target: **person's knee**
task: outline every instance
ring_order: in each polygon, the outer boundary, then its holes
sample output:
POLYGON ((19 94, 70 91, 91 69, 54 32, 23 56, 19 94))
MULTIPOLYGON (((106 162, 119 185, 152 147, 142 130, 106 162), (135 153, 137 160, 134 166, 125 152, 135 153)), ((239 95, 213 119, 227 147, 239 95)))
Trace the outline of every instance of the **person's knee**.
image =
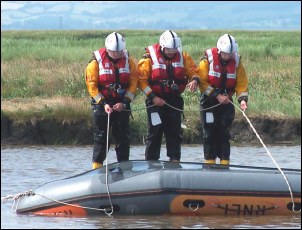
POLYGON ((229 128, 225 128, 221 130, 221 133, 224 139, 229 140, 231 137, 230 133, 228 129, 229 128))
POLYGON ((104 134, 104 131, 100 131, 102 132, 94 132, 94 136, 93 134, 94 140, 95 142, 100 143, 102 142, 104 134))

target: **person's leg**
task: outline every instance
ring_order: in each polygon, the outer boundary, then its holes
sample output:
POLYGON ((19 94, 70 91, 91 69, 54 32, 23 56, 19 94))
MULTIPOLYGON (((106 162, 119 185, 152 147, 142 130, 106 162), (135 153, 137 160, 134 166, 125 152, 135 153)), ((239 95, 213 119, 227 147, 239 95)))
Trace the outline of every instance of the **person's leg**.
POLYGON ((217 151, 216 140, 216 134, 217 136, 216 129, 216 115, 215 108, 217 107, 210 109, 215 105, 217 105, 217 100, 207 96, 203 94, 201 97, 200 104, 201 111, 200 115, 201 119, 201 124, 203 132, 203 142, 204 162, 210 164, 216 164, 217 151))
POLYGON ((219 121, 219 135, 220 133, 218 148, 219 146, 219 152, 220 164, 228 165, 230 162, 230 151, 231 153, 230 140, 231 136, 229 130, 234 119, 235 113, 233 104, 229 103, 231 104, 223 105, 221 108, 220 116, 219 121))
POLYGON ((123 161, 128 161, 129 159, 130 143, 130 129, 129 122, 130 112, 126 111, 122 111, 120 112, 113 112, 112 115, 113 115, 112 119, 112 131, 113 137, 116 143, 115 148, 117 160, 118 162, 123 161))
POLYGON ((106 144, 107 134, 106 132, 107 128, 107 114, 104 110, 103 106, 98 105, 94 105, 92 106, 93 114, 93 140, 94 142, 93 151, 92 161, 93 163, 92 167, 93 169, 97 168, 102 167, 103 161, 105 160, 106 156, 106 148, 107 142, 106 144))
MULTIPOLYGON (((159 112, 159 108, 158 108, 154 106, 147 109, 148 128, 146 140, 145 159, 148 160, 159 160, 160 156, 161 143, 162 139, 163 131, 162 124, 160 124, 153 126, 152 124, 151 117, 151 113, 159 112)), ((147 99, 146 100, 146 105, 147 107, 151 105, 153 105, 151 101, 147 99)))
POLYGON ((181 121, 181 112, 176 110, 172 111, 170 110, 166 110, 164 115, 163 122, 163 129, 166 141, 167 155, 169 158, 171 162, 179 162, 181 157, 181 145, 183 137, 182 138, 181 121))
POLYGON ((216 128, 214 120, 214 113, 212 112, 204 111, 201 116, 202 118, 203 137, 203 146, 205 163, 214 164, 216 164, 216 159, 217 155, 216 151, 216 138, 217 138, 215 130, 216 128))

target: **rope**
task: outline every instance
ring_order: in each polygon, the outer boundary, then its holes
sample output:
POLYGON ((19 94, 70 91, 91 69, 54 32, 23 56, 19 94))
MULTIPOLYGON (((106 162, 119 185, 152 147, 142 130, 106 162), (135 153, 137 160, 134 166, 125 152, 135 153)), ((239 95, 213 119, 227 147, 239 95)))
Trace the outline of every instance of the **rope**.
MULTIPOLYGON (((276 166, 283 176, 288 186, 291 198, 293 204, 292 208, 293 212, 297 213, 301 212, 301 208, 300 210, 296 212, 295 209, 295 205, 292 190, 289 182, 287 178, 284 173, 275 160, 272 156, 271 154, 264 143, 255 129, 251 123, 249 119, 246 115, 244 111, 242 110, 231 101, 230 101, 243 115, 246 119, 254 132, 261 143, 266 150, 268 154, 271 158, 276 166)), ((184 110, 179 109, 165 102, 166 105, 178 111, 184 112, 184 110)), ((222 104, 220 103, 205 109, 200 110, 200 111, 204 111, 209 110, 222 104)), ((150 106, 151 107, 155 105, 150 106)))
MULTIPOLYGON (((293 212, 298 213, 302 212, 301 211, 301 208, 299 211, 295 211, 295 205, 292 190, 289 182, 287 178, 284 173, 275 160, 260 137, 256 130, 251 123, 249 119, 246 115, 244 111, 242 110, 231 101, 230 101, 234 106, 236 108, 241 112, 248 122, 253 131, 256 135, 257 137, 260 141, 263 146, 266 150, 268 154, 273 161, 276 166, 280 172, 283 176, 288 186, 291 198, 293 204, 292 208, 293 212)), ((184 112, 184 110, 179 109, 165 102, 166 105, 178 111, 184 112)), ((199 111, 205 111, 221 105, 221 103, 220 103, 210 107, 199 111)), ((155 105, 150 106, 151 107, 155 105)))
MULTIPOLYGON (((209 110, 222 104, 220 103, 218 104, 217 104, 211 107, 204 109, 202 109, 194 112, 199 112, 209 110)), ((166 102, 165 103, 166 105, 174 109, 179 111, 184 112, 184 110, 179 109, 175 107, 174 107, 166 102)))
MULTIPOLYGON (((136 109, 132 109, 128 110, 126 109, 122 109, 125 111, 132 112, 130 111, 135 111, 144 110, 155 106, 154 104, 146 107, 145 106, 142 108, 136 109)), ((199 112, 209 110, 222 104, 220 103, 218 104, 217 104, 213 106, 208 108, 195 111, 191 111, 194 112, 199 112)), ((184 110, 177 108, 173 106, 166 102, 165 103, 166 105, 172 108, 181 112, 184 112, 184 110)))
POLYGON ((4 203, 10 199, 13 199, 14 201, 14 202, 11 209, 13 211, 11 212, 16 212, 17 206, 18 208, 19 201, 21 197, 26 196, 34 195, 34 192, 31 190, 27 191, 21 193, 17 193, 16 195, 9 195, 5 197, 2 197, 1 199, 1 203, 4 203), (17 200, 17 204, 16 202, 17 200))
POLYGON ((108 183, 108 155, 109 147, 108 149, 109 143, 110 118, 110 114, 108 114, 107 127, 107 139, 106 158, 106 186, 108 197, 110 202, 110 212, 108 212, 109 209, 103 209, 87 207, 83 206, 75 205, 57 200, 47 197, 37 193, 35 193, 31 190, 14 195, 10 195, 1 198, 1 202, 4 203, 10 199, 14 200, 11 210, 15 213, 17 209, 20 199, 21 198, 25 196, 36 195, 40 196, 49 200, 62 204, 75 207, 88 209, 92 210, 103 211, 110 218, 113 212, 113 206, 110 194, 108 183))
POLYGON ((110 217, 107 213, 107 209, 102 209, 87 207, 83 206, 75 205, 68 203, 53 199, 40 194, 36 193, 31 190, 21 193, 19 193, 15 195, 9 195, 5 197, 1 198, 2 203, 6 202, 9 199, 13 199, 14 201, 14 203, 12 207, 12 212, 16 212, 17 207, 18 205, 15 205, 16 200, 18 200, 17 204, 19 203, 20 198, 22 198, 24 196, 36 195, 44 198, 55 202, 58 203, 66 205, 75 207, 88 209, 92 210, 103 211, 110 217))
MULTIPOLYGON (((83 208, 92 210, 103 211, 110 217, 113 213, 113 206, 110 194, 108 183, 108 154, 109 150, 108 146, 109 146, 110 114, 108 114, 107 127, 107 136, 106 159, 106 185, 108 197, 110 202, 111 208, 110 207, 111 212, 107 213, 108 209, 101 209, 82 206, 75 205, 56 200, 42 195, 40 194, 35 193, 31 190, 16 194, 17 195, 10 195, 1 198, 1 203, 5 203, 7 200, 11 199, 15 200, 12 206, 12 211, 15 212, 18 206, 20 199, 21 198, 25 196, 36 195, 37 195, 55 202, 58 203, 75 207, 83 208)), ((283 176, 288 186, 293 206, 292 207, 292 211, 296 213, 301 213, 301 208, 299 211, 295 211, 295 205, 292 190, 289 182, 287 178, 284 173, 275 160, 269 151, 257 132, 253 126, 243 110, 242 110, 231 101, 230 101, 234 106, 236 108, 241 112, 246 119, 252 129, 263 146, 266 150, 268 154, 273 161, 276 166, 283 176)), ((179 109, 165 102, 166 105, 176 110, 183 112, 184 110, 179 109)), ((222 103, 215 105, 206 109, 199 111, 205 111, 220 105, 222 103)), ((143 109, 147 109, 156 105, 150 105, 152 106, 141 108, 143 109)), ((133 110, 127 110, 123 109, 126 111, 135 111, 140 110, 142 109, 133 110)))
MULTIPOLYGON (((292 211, 296 213, 300 213, 301 212, 301 208, 299 211, 295 211, 295 205, 292 190, 289 182, 287 178, 284 173, 275 160, 272 156, 271 154, 264 143, 255 129, 251 123, 249 119, 246 115, 244 111, 242 110, 231 101, 230 101, 235 107, 236 108, 241 112, 248 122, 252 129, 263 146, 266 150, 268 154, 271 158, 276 166, 283 176, 288 186, 292 202, 293 206, 292 207, 292 211)), ((206 109, 201 110, 199 111, 203 111, 211 109, 217 106, 221 105, 221 103, 220 103, 206 109)), ((172 106, 167 103, 165 103, 165 104, 174 109, 180 111, 184 111, 172 106)))
POLYGON ((235 107, 236 108, 241 112, 246 119, 252 129, 263 146, 274 163, 280 172, 283 176, 288 186, 291 198, 293 204, 292 209, 292 211, 296 213, 300 213, 301 211, 301 207, 300 210, 296 212, 295 209, 295 205, 293 196, 291 187, 289 182, 287 178, 284 173, 275 160, 271 154, 262 140, 256 130, 251 123, 251 122, 247 116, 246 115, 244 110, 242 110, 231 101, 230 101, 235 107))
POLYGON ((154 104, 146 107, 145 106, 141 108, 136 109, 132 109, 128 110, 129 109, 123 109, 123 111, 131 112, 132 111, 136 111, 143 110, 156 106, 154 104))
POLYGON ((106 153, 106 178, 105 176, 106 180, 106 186, 107 192, 111 207, 111 212, 109 213, 108 214, 105 210, 105 213, 110 217, 112 215, 113 211, 113 207, 111 198, 108 184, 108 160, 109 144, 109 138, 110 122, 110 113, 108 113, 107 126, 107 132, 106 153))

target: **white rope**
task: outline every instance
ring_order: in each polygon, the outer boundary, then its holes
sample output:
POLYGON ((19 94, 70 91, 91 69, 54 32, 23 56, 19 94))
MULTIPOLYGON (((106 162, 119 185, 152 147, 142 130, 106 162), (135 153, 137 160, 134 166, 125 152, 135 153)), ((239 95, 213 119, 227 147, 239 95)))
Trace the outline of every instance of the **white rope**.
MULTIPOLYGON (((132 109, 128 110, 126 109, 122 109, 125 111, 132 112, 130 111, 135 111, 144 110, 155 106, 155 104, 152 104, 152 105, 145 107, 137 109, 132 109)), ((217 104, 211 107, 204 109, 195 111, 191 110, 193 112, 199 112, 209 110, 222 104, 220 103, 218 104, 217 104)), ((172 108, 181 112, 184 112, 184 110, 176 108, 177 107, 174 107, 166 102, 165 103, 166 105, 172 108)))
POLYGON ((123 111, 132 112, 130 111, 135 111, 144 110, 155 106, 155 104, 152 104, 152 105, 145 107, 147 106, 145 106, 141 108, 136 109, 132 109, 128 110, 129 109, 123 109, 123 111))
MULTIPOLYGON (((220 103, 218 104, 217 104, 211 107, 204 109, 196 111, 197 112, 205 111, 211 109, 220 105, 222 104, 220 103)), ((179 111, 184 112, 184 110, 179 109, 175 107, 174 107, 166 102, 165 103, 166 105, 174 109, 179 111)))
POLYGON ((289 182, 287 178, 282 170, 279 166, 276 161, 271 154, 264 143, 255 129, 251 123, 249 119, 246 115, 244 111, 245 110, 242 110, 231 101, 230 101, 235 107, 236 108, 241 112, 248 122, 250 126, 263 146, 274 163, 280 172, 283 176, 288 186, 291 198, 293 204, 292 209, 293 212, 297 213, 301 212, 301 208, 300 210, 296 212, 295 209, 295 205, 293 196, 291 187, 289 182))
POLYGON ((16 212, 17 207, 20 199, 21 198, 24 196, 36 195, 44 198, 55 202, 58 203, 66 205, 75 207, 88 209, 92 210, 103 211, 108 215, 107 213, 107 209, 92 208, 90 207, 81 206, 68 203, 53 199, 40 194, 36 193, 31 190, 21 193, 19 193, 15 195, 9 195, 5 197, 1 198, 2 203, 6 202, 9 199, 13 199, 14 201, 14 203, 12 207, 12 212, 16 212), (16 206, 15 204, 16 200, 18 201, 16 206))
MULTIPOLYGON (((4 203, 9 199, 13 199, 14 201, 12 208, 12 211, 15 212, 19 203, 20 198, 24 196, 37 195, 61 204, 82 208, 94 210, 103 211, 110 217, 113 213, 113 206, 110 194, 108 183, 108 160, 109 142, 110 118, 110 114, 108 114, 107 127, 107 136, 106 157, 106 184, 107 192, 111 207, 111 212, 109 213, 106 211, 109 209, 101 209, 82 206, 75 205, 59 201, 33 192, 32 190, 21 193, 15 194, 17 195, 10 195, 1 198, 1 202, 4 203), (16 200, 18 201, 16 204, 16 200)), ((275 160, 269 151, 257 132, 253 126, 243 110, 242 110, 231 101, 230 101, 234 106, 236 108, 241 112, 248 122, 250 126, 263 146, 266 150, 268 154, 273 161, 276 166, 283 176, 288 186, 293 206, 292 207, 292 211, 296 213, 301 213, 301 208, 299 211, 295 211, 295 204, 291 187, 289 182, 287 178, 284 173, 275 160)), ((164 103, 168 106, 176 110, 181 111, 185 111, 174 107, 167 103, 164 103)), ((219 104, 200 111, 204 111, 215 107, 221 105, 219 104)), ((148 107, 151 107, 155 105, 152 105, 148 107)), ((146 107, 142 108, 146 110, 146 107)), ((124 110, 127 111, 129 110, 124 110)))
POLYGON ((18 206, 20 198, 24 196, 29 196, 34 194, 32 190, 28 190, 30 191, 21 192, 23 193, 18 193, 15 195, 9 195, 5 197, 2 197, 1 199, 1 203, 4 203, 10 199, 13 199, 14 202, 11 209, 13 211, 11 212, 16 212, 16 210, 18 206))
POLYGON ((105 158, 106 164, 106 186, 107 192, 111 207, 111 212, 109 213, 108 214, 105 210, 105 213, 109 216, 111 216, 113 212, 113 206, 110 194, 108 183, 108 158, 109 146, 109 142, 110 126, 110 113, 108 113, 107 126, 107 138, 106 142, 107 140, 106 147, 106 160, 105 158))
MULTIPOLYGON (((271 158, 283 176, 288 186, 291 198, 293 204, 292 208, 293 212, 299 213, 300 211, 301 213, 301 208, 300 210, 296 212, 295 209, 295 205, 293 196, 291 187, 287 178, 284 173, 275 160, 272 156, 271 154, 264 143, 255 129, 251 123, 249 119, 246 115, 244 111, 242 110, 231 101, 230 101, 235 107, 236 108, 241 112, 248 122, 252 129, 263 146, 266 150, 268 154, 271 158)), ((222 104, 220 103, 211 107, 201 110, 202 111, 208 110, 220 105, 222 104)), ((165 104, 174 109, 180 111, 184 111, 172 106, 167 103, 165 103, 165 104)))
POLYGON ((8 200, 13 198, 14 202, 11 209, 12 209, 12 212, 16 212, 20 199, 21 198, 24 196, 35 195, 37 195, 47 199, 55 202, 58 203, 66 205, 80 208, 89 209, 93 210, 104 211, 107 216, 111 217, 111 216, 113 212, 113 206, 110 194, 108 183, 108 160, 109 142, 110 118, 110 114, 108 114, 107 129, 107 137, 106 156, 106 186, 107 192, 111 207, 110 208, 111 212, 106 212, 110 209, 101 209, 88 207, 76 205, 71 204, 57 200, 47 197, 37 193, 34 193, 32 190, 21 193, 19 193, 15 195, 9 195, 5 197, 2 197, 1 200, 2 203, 4 203, 8 200))

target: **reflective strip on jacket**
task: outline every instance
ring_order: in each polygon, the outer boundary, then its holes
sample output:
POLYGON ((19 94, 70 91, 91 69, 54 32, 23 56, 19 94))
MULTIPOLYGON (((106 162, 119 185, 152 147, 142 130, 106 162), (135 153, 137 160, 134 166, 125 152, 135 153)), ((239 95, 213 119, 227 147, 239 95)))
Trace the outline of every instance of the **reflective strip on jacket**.
MULTIPOLYGON (((214 88, 221 88, 221 71, 222 67, 219 62, 217 48, 213 48, 206 51, 206 58, 201 60, 198 67, 198 72, 201 80, 200 87, 200 91, 204 94, 209 95, 213 92, 214 88), (218 65, 216 64, 218 61, 218 65)), ((245 69, 242 64, 240 55, 236 53, 234 58, 227 67, 228 74, 227 72, 227 77, 225 87, 232 93, 234 90, 236 93, 236 97, 238 98, 241 96, 248 96, 248 80, 245 69)))
MULTIPOLYGON (((104 85, 108 85, 111 81, 112 84, 116 77, 110 74, 114 74, 114 68, 112 63, 107 63, 107 61, 100 61, 101 60, 106 60, 98 51, 95 51, 93 60, 87 65, 85 72, 85 80, 88 91, 91 97, 98 103, 107 96, 101 93, 100 88, 99 80, 104 81, 104 85), (97 59, 99 60, 105 68, 100 72, 99 63, 97 59), (105 73, 107 72, 109 73, 101 77, 99 73, 105 73), (98 57, 94 56, 98 53, 100 54, 98 57), (112 79, 109 77, 111 75, 112 79), (112 68, 109 67, 112 66, 112 68)), ((124 83, 128 85, 126 92, 124 96, 131 102, 134 98, 137 88, 138 77, 136 68, 136 64, 132 57, 128 57, 128 55, 126 51, 127 60, 126 62, 126 58, 121 58, 122 60, 118 62, 123 64, 117 64, 119 69, 120 75, 120 84, 124 83)), ((105 51, 107 49, 103 48, 105 51)))
POLYGON ((112 63, 107 54, 106 48, 102 48, 94 52, 94 54, 99 65, 99 89, 102 94, 106 97, 110 94, 113 98, 117 98, 120 96, 115 92, 117 91, 109 89, 109 85, 112 84, 114 85, 119 83, 122 89, 126 89, 128 85, 130 76, 130 72, 127 52, 125 50, 124 53, 124 58, 119 58, 115 64, 112 63))
MULTIPOLYGON (((169 80, 169 77, 166 71, 167 66, 166 65, 165 59, 162 55, 158 55, 160 48, 159 44, 157 44, 148 47, 147 52, 144 58, 140 59, 138 66, 138 71, 139 79, 138 86, 143 93, 147 96, 152 92, 154 87, 150 85, 148 81, 152 79, 162 79, 169 80), (155 53, 151 55, 150 51, 152 46, 155 53), (163 72, 162 76, 159 75, 163 72)), ((196 65, 192 58, 185 52, 181 52, 176 55, 176 57, 172 59, 172 63, 174 71, 174 76, 177 81, 184 81, 186 82, 191 80, 193 76, 198 76, 198 70, 196 65)), ((186 88, 184 83, 180 90, 181 92, 186 88)))
POLYGON ((230 59, 227 65, 223 68, 223 67, 220 62, 219 59, 218 50, 217 48, 214 48, 206 50, 206 56, 209 62, 209 74, 208 78, 209 82, 213 87, 217 88, 221 88, 222 86, 222 82, 223 80, 221 75, 223 74, 222 71, 224 69, 224 72, 226 72, 226 76, 225 87, 228 91, 234 91, 234 89, 236 85, 236 68, 238 67, 239 61, 239 55, 235 53, 235 58, 230 59))
POLYGON ((181 93, 185 90, 186 84, 186 78, 184 72, 183 58, 182 53, 178 52, 173 57, 169 62, 165 60, 164 56, 162 54, 159 43, 154 45, 147 48, 147 52, 149 52, 151 58, 152 64, 152 73, 149 82, 151 82, 151 87, 154 92, 158 94, 167 93, 171 92, 169 84, 164 87, 161 83, 168 80, 175 81, 179 88, 179 93, 181 93), (169 73, 174 77, 169 76, 168 69, 169 64, 173 66, 173 73, 169 73))

